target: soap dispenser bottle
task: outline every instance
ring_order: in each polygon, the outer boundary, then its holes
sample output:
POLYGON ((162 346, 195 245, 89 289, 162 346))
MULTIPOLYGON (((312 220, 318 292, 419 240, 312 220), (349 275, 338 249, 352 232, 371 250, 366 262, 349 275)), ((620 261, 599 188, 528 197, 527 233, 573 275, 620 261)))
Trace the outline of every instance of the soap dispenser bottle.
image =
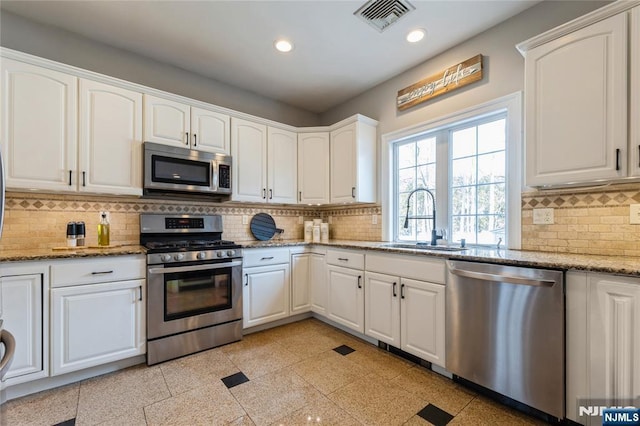
POLYGON ((100 222, 98 225, 98 246, 109 246, 110 240, 110 227, 107 216, 107 212, 101 212, 101 217, 100 222))

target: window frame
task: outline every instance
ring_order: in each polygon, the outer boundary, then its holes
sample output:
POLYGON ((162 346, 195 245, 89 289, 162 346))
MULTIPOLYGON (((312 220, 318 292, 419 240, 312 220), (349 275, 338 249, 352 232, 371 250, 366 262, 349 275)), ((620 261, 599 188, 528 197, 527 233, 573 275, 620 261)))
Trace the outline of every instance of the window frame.
MULTIPOLYGON (((437 132, 448 132, 460 126, 504 114, 506 121, 506 144, 505 148, 506 176, 505 196, 507 205, 506 230, 507 239, 504 243, 506 247, 518 250, 521 246, 521 203, 523 159, 522 154, 522 92, 518 92, 441 117, 382 135, 381 142, 381 173, 382 235, 383 241, 393 241, 397 238, 395 224, 397 219, 394 205, 397 194, 397 185, 395 173, 394 151, 396 143, 415 140, 437 132)), ((445 168, 436 167, 436 190, 439 194, 436 209, 437 218, 436 229, 446 228, 450 231, 449 217, 450 205, 449 195, 450 165, 445 168), (442 200, 442 193, 446 193, 446 200, 442 200)), ((438 150, 447 149, 446 158, 450 162, 449 144, 436 143, 436 156, 440 157, 438 150)))

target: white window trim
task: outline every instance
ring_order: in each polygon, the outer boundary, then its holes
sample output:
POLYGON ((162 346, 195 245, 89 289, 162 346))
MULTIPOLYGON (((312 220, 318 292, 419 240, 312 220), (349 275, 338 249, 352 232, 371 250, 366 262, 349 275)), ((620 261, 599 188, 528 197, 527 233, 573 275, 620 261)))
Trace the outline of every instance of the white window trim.
POLYGON ((508 206, 507 224, 508 240, 508 249, 521 249, 521 201, 523 168, 522 143, 523 128, 522 123, 522 92, 515 93, 441 117, 382 135, 381 140, 381 194, 382 216, 382 239, 389 242, 393 237, 393 220, 392 216, 393 188, 393 143, 414 137, 416 134, 436 131, 441 128, 477 119, 485 115, 490 115, 502 110, 506 112, 506 127, 507 137, 506 156, 507 160, 506 187, 506 194, 508 206))

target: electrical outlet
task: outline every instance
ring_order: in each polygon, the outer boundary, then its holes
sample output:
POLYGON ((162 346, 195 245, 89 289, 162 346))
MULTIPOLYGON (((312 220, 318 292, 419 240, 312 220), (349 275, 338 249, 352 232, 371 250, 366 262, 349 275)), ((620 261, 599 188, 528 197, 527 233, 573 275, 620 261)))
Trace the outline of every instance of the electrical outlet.
POLYGON ((373 214, 372 217, 372 224, 375 225, 378 223, 378 216, 375 214, 373 214))
POLYGON ((630 211, 629 216, 630 220, 629 224, 640 224, 640 204, 631 204, 630 207, 630 211))
POLYGON ((242 215, 242 223, 243 225, 247 225, 248 223, 248 216, 246 215, 242 215))
POLYGON ((541 225, 548 224, 554 224, 554 208, 539 208, 537 209, 533 209, 533 224, 541 225))

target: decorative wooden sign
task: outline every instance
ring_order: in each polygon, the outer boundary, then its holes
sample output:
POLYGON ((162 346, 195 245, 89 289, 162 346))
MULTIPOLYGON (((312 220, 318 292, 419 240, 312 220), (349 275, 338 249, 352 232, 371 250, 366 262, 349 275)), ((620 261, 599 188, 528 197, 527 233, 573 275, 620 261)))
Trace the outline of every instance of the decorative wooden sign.
POLYGON ((433 98, 444 94, 452 90, 455 90, 482 79, 482 54, 476 56, 458 64, 448 68, 442 72, 434 75, 418 82, 399 91, 397 97, 397 109, 404 110, 433 98))

